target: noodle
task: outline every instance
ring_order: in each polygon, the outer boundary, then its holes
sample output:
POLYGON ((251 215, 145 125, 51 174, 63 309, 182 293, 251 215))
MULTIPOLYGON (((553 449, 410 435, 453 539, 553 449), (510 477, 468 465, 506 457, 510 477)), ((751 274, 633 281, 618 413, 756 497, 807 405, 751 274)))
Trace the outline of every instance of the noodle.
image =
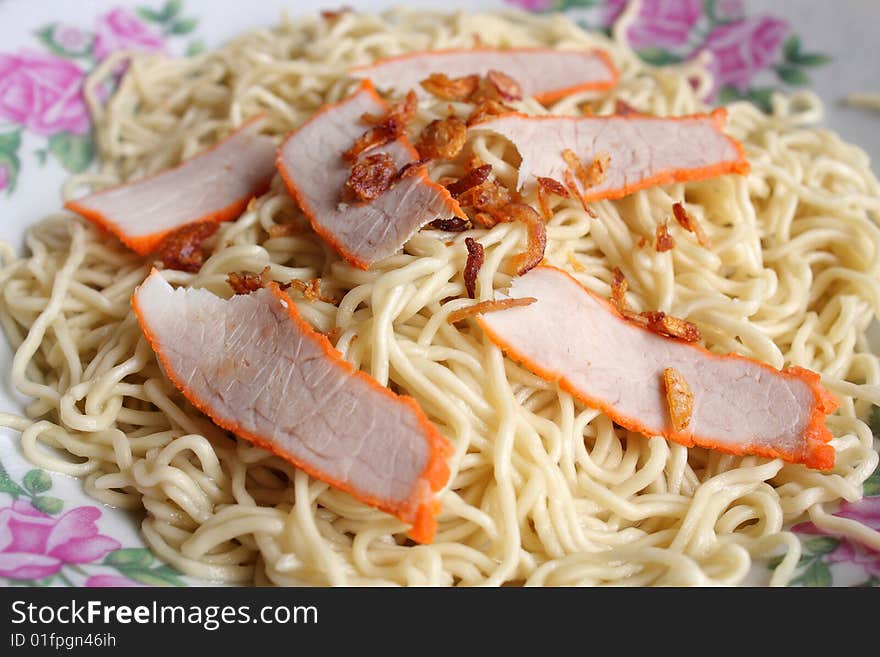
POLYGON ((845 101, 850 106, 880 111, 880 93, 868 92, 862 93, 852 93, 846 96, 845 101))
MULTIPOLYGON (((545 257, 597 293, 608 295, 615 266, 626 274, 634 310, 658 309, 699 324, 709 350, 815 369, 843 404, 829 421, 837 463, 829 474, 758 457, 735 457, 632 434, 504 357, 471 320, 450 325, 448 315, 469 304, 461 275, 466 259, 465 236, 480 237, 486 256, 477 278, 478 303, 509 284, 506 265, 526 245, 525 227, 507 223, 454 235, 423 229, 397 254, 362 272, 348 265, 314 234, 276 176, 272 189, 205 243, 213 250, 199 273, 163 272, 172 284, 203 287, 228 298, 227 272, 269 270, 276 281, 320 279, 323 294, 342 299, 339 306, 291 294, 304 318, 321 331, 342 330, 335 345, 352 364, 416 400, 455 448, 434 543, 412 545, 403 524, 221 430, 188 404, 164 376, 130 309, 129 298, 151 265, 68 212, 51 216, 28 231, 28 256, 16 260, 4 245, 0 322, 16 350, 11 380, 31 401, 26 419, 2 413, 0 424, 20 430, 23 452, 39 466, 85 478, 87 493, 111 505, 144 510, 143 538, 158 556, 186 573, 207 579, 277 584, 526 585, 696 585, 741 583, 757 557, 785 553, 770 582, 785 585, 800 559, 800 543, 783 527, 807 515, 880 549, 879 533, 828 515, 837 500, 857 500, 878 459, 865 417, 880 400, 880 362, 870 351, 864 333, 880 307, 880 189, 863 151, 809 125, 821 119, 821 104, 811 93, 776 98, 770 116, 745 102, 731 105, 728 131, 747 148, 752 174, 643 190, 621 200, 596 202, 592 219, 576 200, 552 196, 545 257), (708 250, 680 231, 674 249, 659 254, 651 247, 654 230, 684 200, 714 244, 708 250)), ((699 112, 710 81, 702 60, 663 70, 644 66, 620 38, 585 33, 561 16, 438 14, 397 10, 381 16, 344 13, 332 21, 309 16, 241 36, 223 48, 186 59, 134 57, 118 91, 105 106, 98 91, 128 55, 108 57, 86 85, 103 168, 69 180, 65 197, 166 168, 203 150, 257 113, 267 116, 267 133, 280 136, 355 88, 344 69, 410 50, 473 46, 475 37, 488 46, 602 47, 621 69, 621 83, 610 92, 583 92, 560 100, 550 111, 575 115, 584 102, 597 114, 612 114, 617 99, 658 116, 699 112)), ((512 154, 499 137, 483 133, 471 139, 472 150, 509 186, 517 177, 512 154)), ((448 103, 421 104, 415 129, 446 115, 448 103)), ((432 177, 463 175, 462 161, 437 165, 432 177)), ((526 99, 519 109, 543 114, 541 105, 526 99)), ((452 104, 461 117, 469 106, 452 104)))

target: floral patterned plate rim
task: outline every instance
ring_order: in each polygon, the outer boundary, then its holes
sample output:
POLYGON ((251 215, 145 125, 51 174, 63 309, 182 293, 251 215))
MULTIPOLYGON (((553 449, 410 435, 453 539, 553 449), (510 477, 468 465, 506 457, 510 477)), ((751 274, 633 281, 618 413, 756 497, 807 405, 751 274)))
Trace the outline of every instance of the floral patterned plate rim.
MULTIPOLYGON (((90 121, 80 90, 87 73, 110 54, 125 49, 186 54, 223 42, 242 29, 273 24, 290 4, 282 0, 265 0, 255 5, 244 23, 230 0, 94 0, 85 16, 78 4, 57 0, 0 0, 0 119, 0 238, 20 249, 25 227, 59 206, 59 197, 44 192, 59 188, 67 174, 86 170, 95 160, 90 121)), ((811 86, 832 103, 844 92, 863 90, 867 79, 852 79, 856 66, 834 67, 847 57, 860 61, 851 46, 859 41, 829 43, 821 26, 824 3, 817 0, 780 2, 737 0, 644 0, 627 36, 643 60, 658 65, 683 61, 706 51, 712 52, 717 83, 710 100, 721 103, 744 98, 768 108, 773 90, 811 86), (802 20, 805 14, 815 15, 813 22, 802 20)), ((27 462, 12 431, 0 431, 0 585, 121 586, 211 584, 184 576, 152 554, 138 532, 138 515, 103 506, 87 496, 78 480, 36 468, 27 462)), ((815 586, 880 586, 880 554, 845 538, 825 534, 809 522, 794 526, 805 550, 792 585, 815 586)), ((606 30, 625 8, 627 0, 518 0, 473 2, 412 0, 412 7, 476 9, 512 6, 533 12, 564 11, 589 29, 606 30)), ((880 158, 880 139, 870 119, 833 105, 829 124, 880 158)), ((863 501, 842 504, 838 514, 880 529, 880 470, 866 482, 863 501)), ((0 411, 20 412, 23 399, 11 389, 8 374, 0 384, 0 411)), ((837 13, 872 11, 866 18, 880 18, 880 6, 868 11, 853 1, 834 5, 837 13)), ((765 584, 773 561, 756 565, 747 584, 765 584)), ((0 343, 0 371, 8 372, 13 358, 4 338, 0 343)), ((387 2, 366 0, 346 3, 358 10, 380 10, 387 2)), ((300 13, 326 8, 327 3, 308 1, 295 5, 300 13)), ((880 436, 880 413, 873 427, 880 436)))

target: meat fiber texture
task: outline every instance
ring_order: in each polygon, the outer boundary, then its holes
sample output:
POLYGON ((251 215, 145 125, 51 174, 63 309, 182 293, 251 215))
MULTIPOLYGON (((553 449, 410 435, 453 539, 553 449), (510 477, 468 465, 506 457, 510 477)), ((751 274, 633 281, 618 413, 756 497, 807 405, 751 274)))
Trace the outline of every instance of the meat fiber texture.
POLYGON ((113 233, 131 249, 142 255, 152 252, 168 234, 188 224, 203 221, 222 221, 236 218, 245 208, 249 200, 267 190, 275 171, 274 164, 275 142, 269 137, 259 134, 261 121, 257 119, 249 122, 212 148, 172 168, 149 177, 104 190, 67 203, 67 207, 113 233))
POLYGON ((570 149, 588 166, 593 159, 605 154, 611 157, 603 181, 582 191, 585 201, 622 197, 635 191, 655 185, 705 179, 729 173, 748 173, 749 165, 741 145, 723 133, 726 116, 725 109, 717 109, 712 114, 681 117, 656 117, 643 115, 586 117, 529 116, 513 112, 478 124, 471 129, 497 133, 512 142, 522 159, 519 169, 518 189, 537 176, 562 180, 568 166, 562 155, 564 150, 570 149))
POLYGON ((736 355, 718 356, 696 345, 661 336, 625 320, 608 301, 588 291, 566 273, 544 265, 514 280, 508 293, 512 298, 532 297, 538 300, 531 305, 480 315, 478 320, 493 342, 536 374, 559 384, 586 405, 603 410, 618 424, 646 435, 661 435, 688 446, 697 445, 735 454, 754 454, 804 463, 813 468, 828 469, 833 465, 834 453, 830 444, 831 434, 825 426, 825 415, 835 409, 838 402, 822 387, 817 374, 797 367, 779 371, 764 363, 736 355), (693 395, 693 413, 685 430, 673 429, 663 384, 663 369, 672 367, 682 375, 693 395))
POLYGON ((478 48, 470 49, 417 52, 379 60, 369 65, 354 68, 350 72, 354 77, 369 78, 379 90, 403 94, 413 88, 422 98, 429 95, 418 84, 433 73, 440 73, 452 78, 474 75, 482 76, 493 70, 506 74, 518 83, 524 97, 534 97, 543 102, 548 102, 574 92, 592 89, 610 89, 618 81, 618 73, 606 53, 596 50, 575 50, 565 51, 542 48, 522 48, 502 49, 478 48))
MULTIPOLYGON (((355 94, 336 104, 327 106, 290 135, 278 151, 277 166, 289 190, 309 218, 314 230, 354 266, 367 270, 372 263, 396 253, 410 237, 426 224, 436 219, 448 219, 461 212, 445 188, 430 181, 424 171, 403 178, 371 202, 341 202, 342 193, 351 171, 350 165, 341 155, 370 127, 360 119, 364 113, 382 116, 389 109, 369 84, 365 84, 355 94)), ((366 151, 365 156, 384 152, 390 155, 398 169, 419 157, 404 136, 395 141, 366 151)))
POLYGON ((449 479, 445 457, 449 446, 411 398, 399 396, 342 360, 330 343, 301 319, 294 304, 276 285, 225 300, 203 289, 173 289, 155 270, 133 295, 133 305, 145 333, 170 379, 195 406, 207 414, 220 426, 281 456, 310 474, 414 525, 411 535, 418 541, 430 541, 436 524, 433 493, 449 479))

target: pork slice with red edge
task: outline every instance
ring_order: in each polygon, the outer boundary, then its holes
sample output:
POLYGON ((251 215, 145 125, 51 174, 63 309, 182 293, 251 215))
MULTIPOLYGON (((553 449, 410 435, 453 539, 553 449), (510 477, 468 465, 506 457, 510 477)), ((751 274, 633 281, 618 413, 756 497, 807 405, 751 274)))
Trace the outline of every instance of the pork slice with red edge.
POLYGON ((835 410, 839 402, 820 384, 818 374, 795 366, 781 371, 767 364, 737 355, 718 356, 695 344, 660 335, 623 318, 609 301, 591 293, 562 270, 542 265, 513 280, 508 293, 513 298, 530 297, 538 300, 529 305, 478 315, 478 321, 490 339, 515 360, 548 381, 555 381, 587 406, 600 409, 622 426, 649 436, 660 435, 688 446, 695 445, 734 454, 751 454, 774 457, 820 469, 830 469, 834 462, 834 450, 828 443, 832 436, 825 424, 826 415, 835 410), (692 409, 684 430, 675 430, 664 386, 664 370, 674 370, 692 394, 692 409))
POLYGON ((205 221, 222 221, 234 219, 244 210, 249 200, 267 190, 275 172, 274 163, 275 143, 273 139, 260 133, 262 120, 258 118, 247 123, 213 147, 175 167, 151 176, 100 191, 68 202, 67 207, 114 234, 133 251, 145 256, 155 250, 167 235, 189 224, 205 221))
POLYGON ((563 180, 570 167, 563 154, 568 149, 586 166, 597 159, 607 159, 603 174, 597 183, 585 188, 578 182, 584 201, 619 198, 639 190, 656 185, 707 179, 731 173, 746 174, 750 169, 741 145, 723 132, 727 110, 719 109, 707 114, 678 117, 656 117, 644 115, 568 117, 550 116, 529 116, 517 113, 502 115, 475 125, 470 129, 493 132, 507 139, 515 146, 521 157, 518 179, 518 189, 537 176, 563 180))
MULTIPOLYGON (((429 179, 422 167, 413 174, 400 177, 391 187, 369 202, 345 201, 343 193, 351 172, 351 164, 342 156, 370 126, 362 120, 362 115, 384 116, 389 109, 368 82, 356 92, 342 101, 324 108, 290 135, 278 151, 277 166, 288 189, 308 217, 314 230, 350 263, 362 269, 397 252, 410 237, 426 224, 437 219, 448 219, 461 214, 461 210, 446 190, 429 179)), ((398 169, 418 159, 418 155, 404 135, 395 140, 365 151, 362 157, 384 152, 390 155, 398 169)))
POLYGON ((524 97, 534 97, 543 102, 549 102, 577 91, 609 89, 617 83, 618 73, 607 54, 598 50, 559 50, 548 48, 512 48, 506 49, 476 48, 472 49, 426 51, 416 52, 378 60, 371 64, 350 69, 350 74, 356 77, 370 79, 377 88, 401 94, 413 88, 422 98, 428 95, 418 84, 434 73, 442 73, 452 79, 472 75, 484 76, 491 71, 501 72, 516 81, 524 97))
POLYGON ((410 536, 420 542, 431 542, 435 529, 438 506, 433 494, 445 484, 450 474, 445 458, 450 453, 449 445, 412 398, 398 395, 346 362, 325 338, 301 318, 294 303, 276 284, 225 300, 203 289, 172 288, 155 269, 131 298, 142 329, 169 378, 189 401, 226 430, 269 450, 312 475, 412 525, 410 536))

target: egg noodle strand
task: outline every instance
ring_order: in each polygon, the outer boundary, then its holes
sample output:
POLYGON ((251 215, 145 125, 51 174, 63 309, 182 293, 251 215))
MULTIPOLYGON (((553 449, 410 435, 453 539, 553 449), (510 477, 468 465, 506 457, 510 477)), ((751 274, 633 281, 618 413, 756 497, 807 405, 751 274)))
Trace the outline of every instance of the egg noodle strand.
MULTIPOLYGON (((478 302, 509 286, 508 262, 525 246, 525 227, 509 224, 455 234, 423 229, 397 254, 362 272, 348 265, 314 234, 280 181, 207 242, 213 253, 197 274, 164 269, 167 280, 229 297, 228 272, 265 268, 279 281, 320 277, 323 294, 341 299, 339 306, 290 293, 305 319, 321 331, 341 330, 335 344, 347 360, 395 390, 413 396, 454 447, 435 541, 415 546, 400 522, 303 473, 278 457, 222 431, 191 406, 164 376, 131 311, 129 297, 153 264, 68 212, 50 216, 28 231, 25 258, 0 248, 0 322, 16 350, 11 376, 16 389, 32 399, 24 417, 0 413, 0 424, 20 431, 24 454, 38 466, 84 478, 86 492, 111 506, 143 510, 142 535, 154 553, 187 574, 215 580, 277 584, 524 585, 733 585, 744 581, 757 558, 785 555, 769 581, 781 585, 792 579, 801 545, 786 526, 806 518, 880 548, 878 532, 829 515, 838 500, 857 500, 878 459, 865 418, 880 399, 880 366, 864 335, 880 304, 880 189, 863 151, 813 126, 823 114, 815 95, 776 96, 769 116, 748 103, 731 104, 727 131, 745 144, 752 174, 647 189, 617 201, 594 202, 594 219, 575 200, 554 197, 545 258, 599 294, 609 295, 613 268, 620 267, 630 283, 629 303, 637 310, 660 309, 698 324, 711 351, 742 353, 775 366, 797 365, 816 370, 843 405, 829 420, 837 464, 828 474, 777 460, 730 456, 630 432, 504 357, 471 319, 452 326, 447 315, 474 302, 464 292, 465 236, 473 236, 486 248, 477 284, 478 302), (709 249, 672 222, 675 249, 658 254, 652 245, 655 228, 682 200, 713 242, 709 249)), ((264 114, 267 132, 280 138, 323 106, 354 91, 347 67, 407 51, 483 45, 606 49, 622 72, 619 86, 608 92, 582 92, 546 108, 529 99, 515 104, 523 112, 612 114, 618 99, 653 115, 681 115, 700 111, 711 84, 704 59, 662 70, 642 64, 622 38, 628 14, 611 37, 586 33, 564 17, 517 13, 443 14, 397 10, 378 16, 347 12, 331 20, 315 16, 284 20, 278 28, 245 33, 224 47, 190 58, 114 55, 101 65, 86 85, 102 162, 100 171, 74 176, 63 189, 66 198, 164 169, 207 148, 252 116, 264 114), (128 72, 109 102, 101 91, 125 64, 128 72)), ((481 133, 468 146, 511 188, 516 180, 516 153, 499 137, 481 133)), ((424 101, 412 129, 448 114, 449 103, 424 101)), ((458 160, 436 166, 431 176, 461 176, 465 165, 458 160)), ((472 107, 454 102, 451 110, 465 117, 472 107)))

